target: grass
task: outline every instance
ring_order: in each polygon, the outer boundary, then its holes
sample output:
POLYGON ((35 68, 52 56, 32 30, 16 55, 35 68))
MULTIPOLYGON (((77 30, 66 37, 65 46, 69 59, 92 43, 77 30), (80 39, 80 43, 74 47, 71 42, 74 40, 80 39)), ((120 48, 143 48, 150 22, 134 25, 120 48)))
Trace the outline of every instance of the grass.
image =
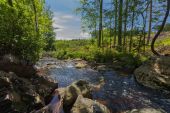
POLYGON ((136 67, 140 65, 141 63, 147 59, 145 56, 139 55, 134 52, 135 53, 129 53, 119 52, 116 50, 112 48, 111 49, 107 46, 105 46, 102 48, 98 48, 96 44, 96 40, 92 39, 88 39, 90 40, 72 40, 66 41, 60 40, 56 41, 56 51, 54 51, 52 52, 52 56, 59 59, 74 59, 79 58, 90 62, 103 63, 111 63, 111 64, 116 61, 117 61, 121 62, 121 66, 131 66, 136 67))
MULTIPOLYGON (((136 48, 138 47, 138 42, 139 38, 140 37, 136 36, 134 38, 133 36, 134 42, 133 46, 133 50, 131 53, 123 52, 119 52, 115 49, 113 48, 110 49, 109 43, 110 39, 111 38, 105 38, 104 43, 102 48, 99 48, 97 47, 97 43, 95 39, 79 40, 58 40, 55 42, 56 50, 51 53, 53 57, 60 59, 74 59, 79 58, 90 62, 105 63, 109 63, 114 64, 115 61, 118 61, 120 66, 124 67, 128 67, 130 66, 135 68, 142 64, 145 61, 151 56, 152 56, 152 53, 149 46, 146 47, 146 51, 144 52, 142 46, 140 52, 138 52, 136 48)), ((170 45, 170 37, 168 36, 166 36, 156 41, 155 47, 158 48, 162 46, 163 45, 170 45)))

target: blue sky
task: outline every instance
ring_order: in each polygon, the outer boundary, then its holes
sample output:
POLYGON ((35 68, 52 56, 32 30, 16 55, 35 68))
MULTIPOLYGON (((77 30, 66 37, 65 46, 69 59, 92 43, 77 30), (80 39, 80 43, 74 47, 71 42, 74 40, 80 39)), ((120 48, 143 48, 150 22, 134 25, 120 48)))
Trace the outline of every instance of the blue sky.
POLYGON ((54 14, 53 22, 54 20, 53 26, 56 28, 60 28, 56 30, 55 31, 57 35, 56 36, 57 39, 74 39, 85 38, 89 37, 89 34, 87 33, 83 33, 81 30, 81 17, 75 14, 74 10, 79 6, 79 0, 46 0, 47 7, 48 5, 53 12, 54 14))
MULTIPOLYGON (((56 34, 56 39, 77 39, 88 38, 91 36, 86 32, 82 32, 81 27, 81 18, 80 16, 75 14, 74 10, 78 7, 79 7, 79 0, 46 0, 46 5, 49 6, 52 11, 54 16, 53 21, 53 26, 56 28, 60 28, 55 30, 56 34)), ((107 6, 107 3, 111 1, 109 0, 105 0, 105 5, 103 6, 107 6)), ((139 19, 139 22, 141 22, 141 19, 139 19)), ((168 20, 170 23, 170 18, 168 20)))

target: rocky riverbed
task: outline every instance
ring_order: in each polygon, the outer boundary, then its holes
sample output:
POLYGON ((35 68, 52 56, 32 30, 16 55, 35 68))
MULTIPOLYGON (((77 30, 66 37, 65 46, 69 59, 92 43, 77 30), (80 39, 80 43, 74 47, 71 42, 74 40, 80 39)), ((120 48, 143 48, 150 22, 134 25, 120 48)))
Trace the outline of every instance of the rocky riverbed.
POLYGON ((92 84, 96 84, 102 79, 104 79, 105 83, 103 87, 98 91, 92 93, 93 95, 93 99, 105 105, 109 108, 111 112, 116 113, 129 112, 133 111, 132 113, 136 111, 140 113, 144 111, 151 112, 151 111, 170 112, 169 105, 170 107, 170 94, 168 91, 156 90, 141 86, 141 85, 137 83, 134 76, 132 75, 125 75, 121 73, 115 71, 111 68, 107 67, 107 65, 98 65, 97 67, 89 66, 87 62, 79 60, 65 60, 47 59, 42 59, 40 64, 43 65, 47 65, 47 61, 48 62, 48 66, 53 68, 48 69, 48 75, 49 75, 54 79, 55 79, 59 81, 59 87, 66 87, 70 85, 72 83, 78 80, 82 79, 92 84), (53 65, 49 65, 49 63, 51 64, 53 65))
POLYGON ((39 113, 44 113, 44 111, 41 111, 43 107, 47 105, 50 101, 52 97, 51 93, 55 87, 59 89, 64 98, 64 109, 66 113, 92 113, 96 112, 107 113, 156 113, 170 113, 170 94, 168 91, 160 90, 156 90, 144 87, 138 84, 135 79, 132 75, 125 76, 121 74, 116 72, 105 65, 99 65, 94 67, 89 65, 86 61, 78 60, 67 60, 63 61, 50 58, 44 58, 39 61, 34 67, 25 65, 24 63, 13 60, 12 61, 8 59, 7 60, 1 59, 0 62, 0 101, 0 113, 34 113, 40 111, 39 113), (105 81, 104 86, 97 90, 91 90, 93 85, 101 83, 101 81, 105 81))

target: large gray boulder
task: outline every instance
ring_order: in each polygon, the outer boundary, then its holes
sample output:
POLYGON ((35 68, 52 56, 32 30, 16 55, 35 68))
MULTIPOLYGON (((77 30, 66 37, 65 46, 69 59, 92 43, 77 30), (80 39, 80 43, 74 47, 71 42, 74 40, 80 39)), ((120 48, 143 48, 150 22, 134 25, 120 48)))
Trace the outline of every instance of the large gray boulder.
MULTIPOLYGON (((57 89, 62 99, 63 97, 63 106, 64 110, 66 113, 70 113, 70 109, 71 110, 79 95, 83 95, 81 96, 88 98, 92 98, 92 94, 91 89, 92 91, 92 85, 88 83, 89 82, 82 80, 78 80, 80 81, 76 81, 74 82, 70 85, 64 88, 59 88, 57 89)), ((43 108, 38 111, 34 112, 37 113, 48 113, 49 111, 49 107, 47 106, 43 108)), ((87 102, 86 104, 88 104, 87 102)))
POLYGON ((156 57, 152 58, 149 60, 144 64, 138 68, 136 69, 134 73, 137 81, 141 84, 148 87, 155 89, 163 89, 170 90, 170 57, 164 56, 160 57, 156 57))
POLYGON ((70 110, 75 102, 77 98, 79 95, 83 95, 83 97, 90 98, 92 98, 92 91, 91 86, 88 82, 83 80, 78 80, 80 81, 73 82, 72 84, 65 88, 64 101, 63 100, 64 108, 66 111, 70 111, 70 110))
POLYGON ((100 103, 87 98, 85 98, 81 95, 79 95, 74 105, 73 106, 72 110, 71 108, 71 113, 110 113, 109 109, 105 106, 101 104, 100 103))

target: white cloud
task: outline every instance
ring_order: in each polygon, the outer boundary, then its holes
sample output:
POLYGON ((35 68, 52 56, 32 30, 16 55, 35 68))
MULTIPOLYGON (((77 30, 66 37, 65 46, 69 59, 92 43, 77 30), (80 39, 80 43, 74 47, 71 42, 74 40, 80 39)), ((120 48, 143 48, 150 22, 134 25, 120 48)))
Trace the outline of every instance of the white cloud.
POLYGON ((90 38, 92 36, 87 32, 81 32, 80 35, 81 37, 86 38, 90 38))
POLYGON ((72 19, 75 18, 71 15, 64 15, 60 18, 65 19, 69 19, 67 20, 72 19))
POLYGON ((66 40, 73 39, 81 39, 88 38, 90 37, 89 33, 82 33, 81 26, 81 24, 80 17, 72 14, 72 15, 70 14, 58 12, 56 12, 54 13, 53 22, 53 26, 55 29, 56 35, 56 39, 68 39, 66 40))

